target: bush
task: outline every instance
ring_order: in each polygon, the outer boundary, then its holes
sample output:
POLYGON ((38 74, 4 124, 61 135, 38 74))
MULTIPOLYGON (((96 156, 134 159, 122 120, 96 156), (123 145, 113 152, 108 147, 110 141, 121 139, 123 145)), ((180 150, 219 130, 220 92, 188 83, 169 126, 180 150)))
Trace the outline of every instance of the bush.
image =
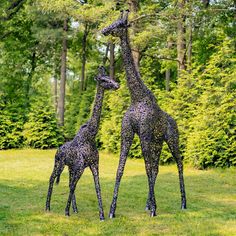
POLYGON ((24 119, 18 111, 14 106, 8 106, 1 104, 0 107, 0 149, 4 149, 17 148, 22 147, 23 143, 23 138, 22 131, 24 120, 24 119))
POLYGON ((212 55, 204 71, 195 85, 202 88, 199 97, 196 102, 197 106, 193 116, 189 121, 190 130, 187 135, 186 152, 185 156, 193 165, 199 168, 205 168, 209 166, 214 166, 227 167, 236 165, 236 158, 235 154, 236 146, 236 109, 235 104, 236 96, 235 92, 236 84, 236 66, 234 62, 234 56, 232 50, 233 45, 229 39, 225 39, 217 48, 217 52, 212 55))
POLYGON ((35 148, 41 148, 43 149, 57 147, 62 144, 64 139, 62 134, 62 130, 58 127, 56 117, 52 107, 48 105, 47 101, 39 100, 33 104, 31 108, 31 110, 28 116, 28 120, 24 125, 24 130, 23 132, 25 140, 25 145, 35 148))

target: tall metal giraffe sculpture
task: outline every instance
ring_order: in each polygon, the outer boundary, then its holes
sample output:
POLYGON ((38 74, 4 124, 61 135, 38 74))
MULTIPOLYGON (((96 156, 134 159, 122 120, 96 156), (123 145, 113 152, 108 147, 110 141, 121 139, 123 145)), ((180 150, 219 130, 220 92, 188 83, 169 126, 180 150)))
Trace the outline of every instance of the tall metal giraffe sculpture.
POLYGON ((179 150, 179 141, 177 124, 174 119, 159 107, 153 94, 145 85, 141 79, 138 69, 135 65, 131 50, 128 33, 128 29, 129 25, 128 20, 128 10, 124 14, 122 11, 120 18, 109 26, 103 29, 102 32, 105 36, 110 35, 121 38, 120 39, 121 52, 126 73, 126 78, 131 98, 131 103, 122 120, 121 141, 121 148, 119 164, 117 172, 113 198, 110 209, 109 217, 111 218, 115 217, 115 213, 120 182, 122 177, 126 161, 135 133, 139 136, 141 144, 142 152, 144 158, 147 177, 148 177, 149 191, 146 207, 150 212, 151 217, 156 216, 156 203, 154 191, 154 187, 159 167, 159 160, 164 140, 166 142, 177 164, 178 169, 181 195, 181 208, 186 210, 186 199, 184 182, 182 161, 179 150))

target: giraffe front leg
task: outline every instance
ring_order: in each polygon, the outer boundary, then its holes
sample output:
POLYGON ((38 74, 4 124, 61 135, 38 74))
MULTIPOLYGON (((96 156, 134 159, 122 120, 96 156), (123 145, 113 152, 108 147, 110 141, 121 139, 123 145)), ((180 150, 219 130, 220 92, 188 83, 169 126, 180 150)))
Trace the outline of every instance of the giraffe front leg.
MULTIPOLYGON (((74 213, 78 213, 78 211, 76 201, 75 192, 72 197, 72 208, 74 212, 74 213)), ((69 168, 69 187, 70 187, 72 180, 73 174, 73 170, 72 172, 71 168, 69 168)))
POLYGON ((77 183, 81 176, 84 170, 83 168, 79 168, 74 171, 74 174, 71 181, 70 187, 70 191, 67 203, 65 210, 65 215, 67 216, 71 215, 69 213, 71 203, 74 193, 77 183))
MULTIPOLYGON (((157 143, 153 145, 154 149, 152 153, 151 154, 153 162, 152 167, 153 184, 155 188, 156 179, 159 172, 159 162, 162 148, 163 144, 163 142, 164 141, 160 140, 154 143, 157 143)), ((149 191, 147 199, 146 204, 145 210, 151 210, 151 202, 150 197, 150 193, 149 191)))
POLYGON ((116 181, 113 195, 113 199, 110 208, 109 218, 113 218, 115 217, 115 213, 118 195, 118 192, 125 165, 128 154, 134 137, 134 133, 132 129, 131 125, 128 119, 129 118, 125 116, 122 122, 121 141, 121 150, 119 163, 116 176, 116 181))
MULTIPOLYGON (((155 162, 157 163, 155 164, 154 164, 152 172, 153 178, 153 183, 155 187, 156 178, 159 171, 159 160, 155 162)), ((148 196, 147 198, 145 210, 147 211, 151 210, 151 198, 150 191, 148 192, 148 196)))
POLYGON ((150 215, 151 217, 156 216, 156 204, 154 188, 157 175, 158 172, 159 158, 161 152, 162 146, 163 141, 161 140, 157 141, 153 132, 152 129, 147 129, 145 126, 144 129, 140 131, 140 136, 142 152, 144 158, 145 164, 146 173, 148 178, 149 194, 147 202, 148 206, 150 210, 150 215))
POLYGON ((145 160, 145 166, 146 172, 148 179, 149 193, 150 197, 149 200, 150 216, 152 217, 156 216, 156 203, 154 189, 153 179, 152 170, 152 165, 151 161, 152 162, 149 158, 145 157, 144 156, 145 160))
POLYGON ((99 175, 98 164, 91 166, 90 168, 92 172, 94 178, 95 188, 97 196, 99 207, 99 212, 100 220, 103 221, 105 220, 103 208, 102 202, 101 191, 99 179, 99 175))

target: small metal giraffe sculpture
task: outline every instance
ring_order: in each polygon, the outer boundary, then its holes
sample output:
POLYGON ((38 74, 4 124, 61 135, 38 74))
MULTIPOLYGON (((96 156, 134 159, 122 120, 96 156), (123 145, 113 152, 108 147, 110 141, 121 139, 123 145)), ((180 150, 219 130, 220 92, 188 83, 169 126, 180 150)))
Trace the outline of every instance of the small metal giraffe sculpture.
POLYGON ((154 189, 156 179, 159 167, 159 160, 164 140, 166 142, 177 164, 178 169, 181 195, 181 208, 186 210, 186 200, 184 182, 182 161, 179 150, 178 129, 175 120, 165 112, 160 109, 153 94, 144 84, 139 73, 138 68, 136 68, 132 54, 128 34, 128 29, 129 25, 128 20, 128 15, 129 11, 127 10, 124 15, 123 11, 120 18, 109 26, 103 29, 102 32, 105 35, 110 35, 120 38, 122 58, 126 73, 126 78, 131 98, 131 104, 124 116, 122 121, 121 140, 121 150, 119 164, 117 172, 113 198, 110 209, 109 217, 111 218, 115 217, 115 213, 120 182, 122 177, 128 153, 132 143, 135 133, 139 136, 141 144, 142 152, 144 157, 146 173, 148 178, 149 192, 146 206, 146 210, 150 210, 150 216, 152 217, 156 215, 156 203, 154 189))
POLYGON ((47 198, 46 205, 46 210, 50 211, 50 203, 53 185, 56 178, 56 183, 59 183, 61 174, 66 164, 69 170, 69 181, 70 191, 68 201, 65 210, 65 215, 69 216, 69 212, 71 201, 74 212, 77 212, 76 200, 75 197, 74 192, 78 181, 82 175, 85 168, 88 167, 91 169, 94 179, 95 187, 97 195, 99 206, 99 210, 100 220, 104 220, 104 214, 102 204, 101 192, 100 188, 99 179, 99 171, 98 167, 99 163, 99 154, 96 145, 95 139, 98 132, 103 101, 104 95, 104 90, 115 90, 119 88, 119 84, 105 75, 105 67, 99 67, 99 72, 96 78, 97 84, 97 91, 94 103, 93 111, 91 117, 88 122, 81 126, 79 131, 72 141, 66 143, 59 148, 55 156, 55 161, 54 168, 49 181, 49 185, 47 198))

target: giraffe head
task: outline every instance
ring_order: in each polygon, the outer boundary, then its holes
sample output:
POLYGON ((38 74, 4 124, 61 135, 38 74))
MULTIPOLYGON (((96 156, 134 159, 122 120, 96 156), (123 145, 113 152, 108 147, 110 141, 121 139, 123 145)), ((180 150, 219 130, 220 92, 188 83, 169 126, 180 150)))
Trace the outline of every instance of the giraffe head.
POLYGON ((98 69, 98 73, 96 77, 95 76, 95 80, 99 83, 98 84, 105 89, 112 90, 116 90, 120 87, 119 84, 108 76, 106 74, 105 68, 102 66, 101 65, 98 69))
POLYGON ((105 28, 101 31, 105 36, 110 35, 114 36, 115 37, 120 37, 126 33, 126 31, 129 26, 128 22, 128 18, 129 10, 124 11, 126 12, 122 11, 121 10, 121 14, 119 18, 114 22, 110 25, 105 28))

